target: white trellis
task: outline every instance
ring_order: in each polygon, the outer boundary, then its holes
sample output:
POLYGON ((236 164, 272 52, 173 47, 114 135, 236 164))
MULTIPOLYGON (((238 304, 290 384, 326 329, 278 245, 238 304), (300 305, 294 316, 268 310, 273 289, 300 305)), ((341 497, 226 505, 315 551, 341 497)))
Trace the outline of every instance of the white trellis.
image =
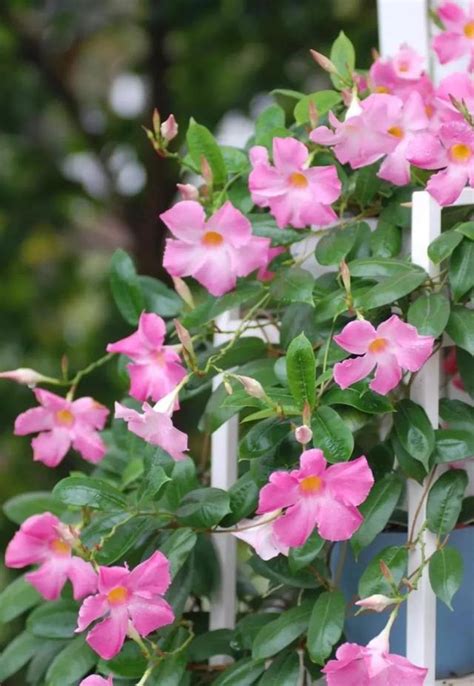
MULTIPOLYGON (((392 56, 403 42, 413 47, 423 56, 436 83, 447 73, 466 69, 466 59, 443 68, 431 58, 429 49, 433 26, 429 19, 429 0, 377 0, 379 33, 379 48, 382 56, 392 56)), ((427 666, 429 671, 425 686, 435 685, 436 629, 436 598, 431 589, 427 572, 421 580, 417 591, 411 594, 407 606, 407 657, 416 664, 427 666)), ((221 586, 212 600, 210 614, 210 629, 231 628, 235 625, 236 599, 236 541, 232 536, 216 536, 215 541, 221 568, 221 586)), ((421 266, 432 276, 436 275, 436 268, 430 261, 427 254, 427 247, 441 232, 441 208, 425 191, 413 193, 411 243, 411 254, 413 262, 421 266)), ((211 485, 227 489, 235 482, 237 473, 238 417, 234 417, 215 432, 212 437, 211 454, 211 485)), ((434 427, 438 426, 439 380, 439 355, 434 355, 418 375, 412 389, 412 398, 424 407, 434 427)), ((420 510, 417 522, 412 521, 424 487, 410 481, 408 491, 408 505, 409 525, 416 531, 425 518, 424 505, 420 510)), ((237 310, 223 314, 218 322, 219 328, 226 332, 236 330, 240 324, 237 310)), ((466 188, 454 205, 474 205, 474 190, 466 188)), ((252 335, 259 335, 275 342, 278 333, 274 327, 269 326, 265 332, 253 328, 252 335)), ((410 569, 415 569, 419 562, 418 553, 412 551, 409 562, 410 569)), ((425 533, 427 552, 434 549, 434 538, 430 533, 425 533)), ((230 334, 224 333, 216 336, 216 345, 229 340, 230 334)), ((467 6, 469 0, 457 0, 458 4, 467 6)), ((215 386, 221 381, 216 379, 215 386)))

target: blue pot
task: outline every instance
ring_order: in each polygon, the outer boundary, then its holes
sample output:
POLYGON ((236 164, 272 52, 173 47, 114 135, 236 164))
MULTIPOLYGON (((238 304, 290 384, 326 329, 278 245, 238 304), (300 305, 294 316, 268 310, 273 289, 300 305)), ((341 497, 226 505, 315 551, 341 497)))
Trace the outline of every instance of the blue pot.
MULTIPOLYGON (((439 679, 474 673, 474 526, 456 530, 450 535, 449 544, 460 552, 464 561, 463 583, 453 599, 453 612, 441 601, 437 601, 436 676, 439 679)), ((402 546, 406 541, 406 533, 381 533, 373 543, 361 552, 356 563, 349 544, 341 581, 341 588, 348 602, 353 602, 357 595, 358 582, 367 565, 375 555, 387 546, 402 546)), ((364 645, 382 630, 388 618, 387 612, 379 613, 367 612, 356 617, 352 616, 346 621, 346 637, 348 641, 364 645)), ((402 603, 399 615, 391 632, 390 646, 391 652, 404 655, 406 642, 406 603, 402 603)), ((336 567, 341 548, 337 546, 334 553, 333 563, 336 567)))

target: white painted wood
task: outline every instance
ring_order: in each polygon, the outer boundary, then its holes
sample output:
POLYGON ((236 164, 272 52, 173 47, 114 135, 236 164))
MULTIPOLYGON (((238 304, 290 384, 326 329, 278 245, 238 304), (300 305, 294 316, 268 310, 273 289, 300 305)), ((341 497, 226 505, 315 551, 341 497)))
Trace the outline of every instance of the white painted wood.
POLYGON ((430 36, 427 18, 428 14, 428 0, 377 0, 378 16, 379 49, 382 56, 389 57, 397 53, 401 44, 406 43, 412 47, 429 62, 429 46, 430 36))

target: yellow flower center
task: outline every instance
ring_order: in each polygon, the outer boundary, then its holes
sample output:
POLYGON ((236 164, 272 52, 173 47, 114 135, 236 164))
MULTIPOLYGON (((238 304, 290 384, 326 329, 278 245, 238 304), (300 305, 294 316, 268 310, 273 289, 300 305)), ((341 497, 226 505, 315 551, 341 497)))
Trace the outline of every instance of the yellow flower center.
POLYGON ((302 492, 306 494, 312 494, 316 493, 322 488, 323 482, 321 478, 317 476, 307 476, 300 482, 299 487, 302 492))
POLYGON ((107 595, 107 600, 110 605, 119 605, 124 603, 128 599, 129 595, 129 591, 123 586, 118 586, 111 590, 107 595))
POLYGON ((464 27, 464 33, 467 38, 470 39, 474 40, 474 21, 469 21, 464 27))
POLYGON ((458 143, 451 146, 450 151, 450 155, 452 160, 456 162, 463 163, 469 161, 472 155, 472 151, 470 147, 466 144, 458 143))
POLYGON ((299 172, 294 172, 289 176, 289 181, 292 186, 296 188, 303 189, 307 187, 309 183, 306 177, 303 173, 299 172))
POLYGON ((388 129, 387 132, 388 133, 393 136, 399 138, 403 138, 404 136, 404 132, 402 128, 398 126, 393 126, 388 129))
POLYGON ((432 117, 434 113, 434 107, 431 105, 429 104, 425 106, 425 112, 428 117, 428 118, 432 118, 432 117))
POLYGON ((368 348, 369 352, 374 353, 378 353, 383 352, 386 348, 388 344, 387 340, 383 338, 375 338, 370 344, 368 348))
POLYGON ((56 412, 56 418, 57 422, 64 426, 71 426, 74 422, 74 416, 71 411, 67 410, 68 409, 64 409, 56 412))
POLYGON ((389 94, 391 92, 390 88, 389 88, 386 86, 380 85, 382 86, 377 86, 374 90, 375 93, 389 94))
POLYGON ((69 554, 71 549, 69 545, 65 541, 59 538, 53 540, 50 544, 50 549, 57 555, 65 556, 69 554))
POLYGON ((222 244, 223 240, 223 236, 218 232, 214 231, 209 231, 204 234, 202 241, 203 244, 208 247, 216 247, 222 244))
POLYGON ((405 73, 409 71, 409 63, 405 61, 403 61, 399 63, 398 67, 400 72, 405 73))

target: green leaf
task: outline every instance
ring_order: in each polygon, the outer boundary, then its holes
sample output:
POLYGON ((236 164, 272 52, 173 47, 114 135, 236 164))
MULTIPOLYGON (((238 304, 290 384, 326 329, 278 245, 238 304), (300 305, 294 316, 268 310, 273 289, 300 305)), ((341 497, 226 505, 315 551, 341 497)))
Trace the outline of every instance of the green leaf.
POLYGON ((21 669, 37 652, 42 646, 43 640, 30 634, 29 632, 25 631, 14 638, 3 651, 0 657, 0 678, 2 682, 21 669))
POLYGON ((68 686, 76 683, 86 674, 90 671, 97 661, 97 656, 85 642, 85 635, 81 635, 68 644, 66 648, 58 654, 51 664, 46 675, 46 683, 50 686, 68 686))
POLYGON ((297 124, 304 124, 310 121, 310 104, 312 103, 316 109, 316 113, 321 118, 343 100, 340 94, 331 90, 323 90, 303 96, 297 103, 294 109, 294 117, 297 124))
POLYGON ((355 303, 357 307, 368 309, 372 309, 389 304, 407 295, 420 286, 427 278, 426 272, 420 268, 415 268, 410 271, 404 272, 388 278, 372 287, 366 292, 356 298, 355 303))
POLYGON ((227 491, 230 499, 231 514, 225 517, 222 523, 223 526, 232 526, 247 516, 256 509, 259 494, 259 490, 257 485, 249 472, 244 473, 227 491))
POLYGON ((138 276, 138 281, 144 300, 144 309, 148 312, 156 313, 163 317, 174 317, 180 314, 183 309, 183 302, 176 292, 157 279, 149 276, 138 276))
POLYGON ((313 295, 314 279, 313 275, 308 271, 297 266, 289 269, 283 269, 277 272, 270 286, 270 293, 274 299, 284 304, 296 302, 302 302, 310 305, 314 305, 313 295))
POLYGON ((453 400, 446 398, 441 398, 439 407, 440 415, 444 422, 448 423, 451 428, 470 429, 474 424, 474 407, 471 405, 459 400, 453 400))
POLYGON ((357 233, 358 225, 357 223, 346 228, 338 228, 330 229, 321 237, 316 246, 315 253, 317 261, 322 265, 339 265, 342 260, 348 255, 354 245, 357 233))
POLYGON ((218 630, 208 631, 199 635, 195 636, 190 645, 188 651, 188 657, 190 662, 203 662, 215 655, 233 655, 233 651, 230 646, 234 632, 230 629, 216 629, 218 630))
POLYGON ((170 562, 171 576, 174 578, 185 562, 196 543, 197 537, 195 532, 187 528, 181 528, 172 533, 160 547, 160 549, 168 558, 170 562))
POLYGON ((290 245, 301 240, 302 236, 301 230, 285 229, 279 228, 271 215, 267 214, 249 214, 248 217, 252 224, 252 231, 254 235, 271 239, 272 246, 277 247, 290 245))
POLYGON ((278 653, 294 641, 307 630, 312 608, 311 601, 305 601, 300 605, 284 612, 275 620, 264 626, 257 635, 253 643, 252 650, 252 655, 254 659, 262 659, 270 657, 278 653))
POLYGON ((456 350, 456 358, 460 375, 466 391, 474 399, 474 367, 472 355, 458 347, 456 350))
POLYGON ((290 425, 288 421, 284 421, 277 417, 273 417, 259 422, 251 428, 241 440, 239 446, 239 453, 240 459, 253 459, 274 452, 275 450, 290 433, 290 425))
POLYGON ((465 470, 450 470, 442 475, 431 488, 427 500, 427 524, 429 529, 439 537, 445 536, 453 529, 457 522, 461 510, 464 493, 468 482, 468 478, 465 470))
POLYGON ((453 252, 449 264, 449 281, 454 299, 456 302, 465 295, 474 285, 474 242, 466 237, 462 242, 453 252))
POLYGON ((312 611, 309 623, 307 642, 307 648, 312 661, 323 666, 331 653, 333 647, 339 640, 342 634, 345 612, 345 600, 343 594, 339 591, 334 591, 330 592, 323 592, 317 599, 312 611))
POLYGON ((100 660, 98 666, 98 670, 105 673, 111 672, 114 676, 139 679, 145 671, 147 667, 147 662, 140 649, 137 644, 131 641, 126 641, 121 650, 115 657, 110 660, 100 660))
POLYGON ((399 254, 401 249, 401 232, 399 227, 389 222, 383 221, 379 221, 376 230, 371 233, 370 242, 371 251, 374 256, 380 258, 390 258, 399 254))
POLYGON ((158 686, 179 686, 182 682, 182 677, 186 670, 187 659, 186 652, 182 651, 174 655, 167 655, 159 664, 153 673, 153 682, 158 686))
POLYGON ((279 131, 285 128, 285 112, 281 107, 275 104, 272 104, 260 113, 257 118, 255 125, 255 143, 262 146, 270 147, 275 130, 279 131))
POLYGON ((71 638, 75 636, 75 630, 77 626, 78 603, 68 600, 57 600, 59 601, 50 602, 35 609, 29 616, 27 622, 27 628, 33 635, 46 638, 58 639, 63 638, 71 638))
POLYGON ((360 512, 363 516, 364 520, 360 528, 356 531, 351 540, 351 545, 355 555, 357 556, 363 547, 367 547, 385 527, 392 513, 400 499, 403 487, 403 483, 399 476, 395 474, 388 474, 375 484, 371 490, 367 498, 359 508, 360 512))
POLYGON ((370 562, 365 569, 359 581, 358 588, 358 593, 361 598, 368 597, 375 594, 381 594, 389 597, 394 593, 391 585, 382 572, 380 564, 383 562, 389 570, 396 585, 400 583, 406 572, 408 561, 408 550, 404 547, 390 546, 379 552, 370 562))
POLYGON ((113 297, 116 304, 123 318, 131 325, 136 325, 140 315, 145 308, 145 300, 132 259, 125 251, 119 249, 112 255, 110 270, 110 284, 113 297))
POLYGON ((199 305, 192 311, 182 316, 181 323, 187 328, 202 327, 209 322, 213 320, 221 314, 236 307, 252 302, 262 295, 263 287, 262 283, 244 282, 237 286, 235 290, 219 298, 210 295, 199 305))
POLYGON ((390 258, 364 258, 351 260, 348 264, 351 275, 364 278, 386 279, 393 277, 409 276, 411 274, 419 272, 420 268, 410 263, 400 259, 390 258))
POLYGON ((292 394, 299 408, 302 409, 307 402, 312 409, 315 399, 316 363, 313 349, 310 342, 302 332, 298 337, 294 338, 287 350, 286 361, 288 384, 292 394))
POLYGON ((220 146, 221 152, 223 156, 228 175, 229 174, 240 174, 248 171, 250 167, 250 163, 247 155, 244 150, 231 146, 220 146))
POLYGON ((99 564, 106 565, 110 565, 124 557, 133 547, 139 545, 145 538, 147 534, 151 534, 156 528, 156 519, 149 516, 135 516, 129 521, 118 527, 107 536, 103 542, 100 549, 96 554, 96 559, 99 564))
POLYGON ((441 464, 468 459, 474 455, 474 434, 471 429, 441 429, 436 431, 436 462, 441 464))
POLYGON ((275 659, 259 681, 259 686, 297 686, 299 682, 300 668, 300 661, 297 653, 293 651, 294 652, 281 654, 275 659))
POLYGON ((348 405, 368 414, 381 414, 393 411, 393 406, 388 398, 372 391, 366 387, 362 388, 352 387, 344 390, 334 387, 323 395, 322 402, 326 405, 348 405))
POLYGON ((379 164, 372 164, 357 170, 355 178, 355 197, 360 205, 363 207, 368 205, 372 201, 383 182, 377 175, 379 164))
POLYGON ((408 311, 408 322, 416 327, 419 334, 437 337, 443 332, 448 322, 450 311, 450 302, 442 293, 430 293, 422 295, 411 304, 408 311))
POLYGON ((457 524, 465 526, 474 523, 474 496, 467 496, 463 501, 461 511, 457 524))
POLYGON ((126 508, 127 502, 122 493, 106 482, 98 479, 94 479, 87 477, 79 477, 72 476, 62 480, 53 488, 53 495, 66 504, 79 507, 87 506, 96 509, 103 510, 122 509, 126 508))
POLYGON ((474 355, 474 311, 465 307, 455 305, 451 307, 451 312, 446 329, 446 331, 457 346, 465 350, 472 355, 474 355))
POLYGON ((419 405, 408 399, 402 399, 397 406, 397 411, 394 416, 394 427, 398 438, 403 448, 415 459, 422 463, 427 470, 429 463, 429 459, 433 451, 435 443, 435 433, 430 421, 424 409, 419 405))
POLYGON ((352 83, 353 79, 352 75, 355 69, 355 53, 354 46, 344 33, 341 31, 338 37, 334 42, 331 48, 330 59, 336 67, 338 74, 330 74, 331 81, 338 90, 342 90, 352 83))
POLYGON ((347 461, 351 456, 354 446, 354 441, 352 433, 336 411, 329 407, 322 406, 313 413, 312 419, 313 445, 323 451, 326 458, 331 463, 347 461))
POLYGON ((20 494, 6 501, 3 506, 3 510, 6 516, 13 522, 17 524, 22 524, 28 517, 45 512, 51 512, 52 514, 59 515, 64 511, 64 505, 59 501, 53 498, 50 492, 44 491, 37 491, 20 494))
POLYGON ((224 184, 227 177, 227 173, 224 158, 217 142, 211 132, 204 126, 199 124, 191 117, 186 136, 186 140, 189 153, 193 162, 197 169, 201 168, 202 158, 205 158, 211 169, 212 173, 214 186, 219 186, 224 184))
POLYGON ((446 231, 436 238, 428 247, 428 255, 432 262, 438 264, 450 256, 453 251, 459 244, 462 240, 462 235, 453 231, 446 231))
POLYGON ((41 596, 32 585, 25 580, 24 576, 20 576, 7 586, 0 594, 0 623, 3 624, 9 622, 27 610, 35 606, 42 600, 41 596))
POLYGON ((194 490, 185 495, 176 513, 181 522, 190 526, 202 527, 209 528, 218 524, 224 516, 230 512, 230 501, 227 493, 221 489, 208 487, 194 490))
MULTIPOLYGON (((394 430, 392 431, 390 436, 393 449, 399 465, 403 473, 408 477, 415 480, 421 484, 428 473, 428 468, 426 467, 420 462, 412 457, 405 449, 400 442, 394 430)), ((429 468, 431 465, 431 459, 430 461, 429 468)))
POLYGON ((324 546, 325 542, 314 530, 303 546, 294 548, 290 548, 288 559, 289 567, 292 572, 296 572, 308 566, 317 556, 324 546))
POLYGON ((464 565, 462 555, 454 548, 444 547, 435 552, 429 563, 429 577, 432 588, 437 597, 441 600, 453 611, 451 600, 462 583, 464 565))
MULTIPOLYGON (((288 560, 282 555, 267 561, 264 561, 255 555, 250 559, 249 564, 256 573, 278 584, 284 584, 292 587, 313 589, 319 587, 319 583, 312 572, 304 570, 294 572, 290 569, 288 560)), ((323 573, 327 574, 327 570, 323 569, 323 573)))
POLYGON ((251 686, 261 675, 265 668, 265 664, 263 660, 256 660, 246 657, 236 662, 228 668, 213 682, 213 686, 251 686))
POLYGON ((472 241, 474 241, 474 221, 465 222, 460 224, 455 227, 455 231, 460 233, 468 238, 472 241))
POLYGON ((244 615, 244 617, 238 621, 234 632, 233 641, 233 645, 237 651, 251 650, 253 642, 261 628, 278 617, 280 613, 268 611, 270 612, 265 611, 260 613, 252 613, 244 615))

